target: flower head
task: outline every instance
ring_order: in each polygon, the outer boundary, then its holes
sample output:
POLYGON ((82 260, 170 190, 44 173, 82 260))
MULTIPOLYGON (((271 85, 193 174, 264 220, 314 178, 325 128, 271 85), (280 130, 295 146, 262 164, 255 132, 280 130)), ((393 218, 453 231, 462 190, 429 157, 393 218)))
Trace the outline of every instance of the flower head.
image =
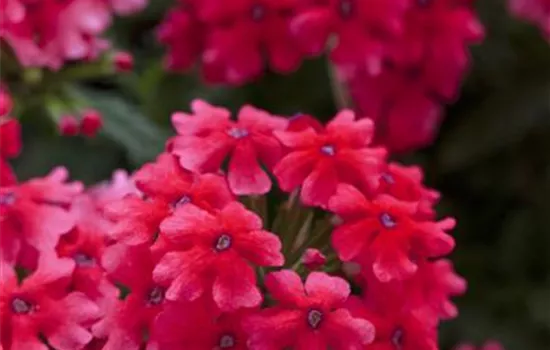
POLYGON ((349 185, 340 185, 335 196, 329 201, 329 209, 343 219, 343 223, 336 228, 332 236, 332 243, 340 258, 344 261, 351 261, 363 254, 367 254, 373 258, 372 268, 375 274, 381 281, 385 282, 395 279, 404 279, 409 277, 417 271, 418 267, 415 261, 421 258, 438 257, 450 252, 454 246, 454 241, 445 231, 454 228, 454 220, 446 219, 439 222, 424 221, 416 219, 417 206, 416 202, 404 202, 383 194, 369 202, 357 189, 349 185))
POLYGON ((238 195, 263 194, 269 191, 271 187, 271 181, 263 169, 262 165, 269 169, 273 167, 283 154, 282 146, 273 135, 273 131, 286 129, 287 121, 250 106, 243 106, 238 114, 237 121, 230 120, 230 112, 224 109, 212 106, 200 100, 196 100, 192 104, 193 114, 177 113, 172 116, 174 125, 179 135, 174 140, 172 146, 172 153, 178 156, 182 166, 191 171, 201 173, 218 171, 223 161, 229 158, 227 177, 231 191, 238 195))
POLYGON ((289 270, 282 270, 268 275, 266 279, 266 287, 278 304, 249 317, 245 324, 251 333, 250 340, 252 347, 261 348, 268 345, 279 348, 294 347, 301 349, 324 348, 330 347, 339 348, 357 348, 371 343, 374 338, 374 328, 370 322, 364 319, 352 316, 343 306, 350 294, 350 288, 346 281, 338 277, 333 277, 321 272, 311 272, 303 284, 298 274, 289 270))
POLYGON ((355 120, 355 115, 350 111, 346 110, 341 112, 320 132, 310 128, 300 131, 275 131, 275 135, 290 152, 276 165, 273 171, 278 180, 279 186, 285 191, 289 192, 301 186, 301 200, 307 205, 326 207, 329 199, 336 191, 337 186, 342 183, 352 184, 366 191, 371 191, 376 187, 385 150, 368 147, 372 137, 373 127, 372 122, 368 119, 355 120))
POLYGON ((281 250, 281 243, 278 237, 272 233, 262 229, 262 221, 257 215, 247 210, 240 203, 234 202, 229 204, 216 214, 212 214, 193 205, 188 205, 178 208, 173 216, 165 220, 161 226, 161 234, 173 245, 187 249, 169 252, 161 259, 154 271, 154 280, 168 287, 166 295, 169 300, 195 300, 206 293, 211 293, 217 306, 224 311, 233 311, 243 307, 256 307, 262 302, 262 296, 256 284, 255 272, 252 266, 280 266, 285 262, 281 250))

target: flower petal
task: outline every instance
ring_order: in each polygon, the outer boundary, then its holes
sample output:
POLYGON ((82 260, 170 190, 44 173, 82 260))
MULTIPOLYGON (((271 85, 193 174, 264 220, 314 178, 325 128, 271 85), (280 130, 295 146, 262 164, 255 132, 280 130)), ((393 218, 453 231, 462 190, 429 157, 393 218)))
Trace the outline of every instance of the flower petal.
POLYGON ((271 188, 271 181, 258 162, 258 156, 250 141, 245 140, 238 143, 233 151, 229 164, 228 179, 229 185, 233 193, 237 195, 266 194, 271 188))

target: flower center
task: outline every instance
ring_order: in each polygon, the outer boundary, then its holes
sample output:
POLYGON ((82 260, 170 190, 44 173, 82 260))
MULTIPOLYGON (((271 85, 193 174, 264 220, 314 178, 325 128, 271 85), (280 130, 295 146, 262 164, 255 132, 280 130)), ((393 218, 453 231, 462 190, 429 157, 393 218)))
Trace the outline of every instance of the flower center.
POLYGON ((391 174, 387 173, 383 173, 381 176, 382 180, 386 182, 386 183, 391 185, 395 183, 395 179, 394 178, 391 174))
POLYGON ((354 8, 353 0, 340 0, 338 8, 339 13, 342 19, 349 19, 352 15, 354 8))
POLYGON ((159 305, 164 299, 164 288, 163 288, 159 286, 154 286, 149 292, 147 298, 147 303, 150 305, 159 305))
POLYGON ((227 132, 228 135, 236 139, 240 139, 245 137, 249 135, 249 133, 246 129, 236 128, 238 127, 234 127, 230 129, 227 132))
POLYGON ((216 241, 215 246, 215 250, 219 252, 225 251, 231 247, 231 238, 230 236, 226 234, 221 234, 216 241))
POLYGON ((332 145, 325 145, 321 147, 321 153, 322 153, 328 156, 334 156, 336 151, 334 146, 332 145))
POLYGON ((8 192, 0 194, 0 205, 7 206, 12 205, 15 201, 15 194, 12 192, 8 192))
POLYGON ((24 300, 17 297, 13 299, 11 303, 11 307, 14 313, 19 314, 27 314, 31 312, 32 308, 32 304, 31 304, 24 300))
POLYGON ((222 335, 219 340, 219 348, 224 349, 230 348, 234 347, 236 342, 234 337, 232 335, 224 334, 226 335, 222 335))
POLYGON ((380 221, 383 226, 388 229, 392 229, 392 228, 396 227, 397 224, 393 217, 390 214, 386 213, 382 213, 379 218, 380 221))
POLYGON ((264 19, 266 12, 265 8, 262 4, 258 4, 258 3, 254 5, 253 4, 251 11, 251 17, 253 21, 258 22, 264 19))
POLYGON ((402 349, 403 339, 403 331, 401 328, 397 328, 394 332, 391 339, 392 344, 398 349, 402 349))
POLYGON ((84 253, 78 252, 73 255, 73 259, 78 267, 91 267, 95 266, 95 260, 91 257, 88 255, 84 253))
POLYGON ((189 196, 185 195, 183 196, 172 205, 176 208, 182 206, 191 202, 191 198, 189 196))
POLYGON ((307 321, 309 326, 313 329, 318 329, 323 319, 323 315, 321 311, 314 309, 312 309, 308 312, 307 317, 307 321))

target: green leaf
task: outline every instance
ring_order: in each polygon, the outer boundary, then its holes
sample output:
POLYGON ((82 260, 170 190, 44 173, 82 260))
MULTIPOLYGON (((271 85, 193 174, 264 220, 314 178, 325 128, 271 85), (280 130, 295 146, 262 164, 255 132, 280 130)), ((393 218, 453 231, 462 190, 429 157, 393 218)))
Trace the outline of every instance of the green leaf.
POLYGON ((169 135, 167 131, 161 128, 143 115, 137 107, 126 101, 115 93, 111 91, 101 91, 101 92, 83 88, 75 92, 80 98, 85 100, 86 104, 96 109, 102 113, 104 118, 104 125, 102 132, 107 136, 125 148, 131 162, 138 165, 155 158, 163 149, 165 142, 169 135))

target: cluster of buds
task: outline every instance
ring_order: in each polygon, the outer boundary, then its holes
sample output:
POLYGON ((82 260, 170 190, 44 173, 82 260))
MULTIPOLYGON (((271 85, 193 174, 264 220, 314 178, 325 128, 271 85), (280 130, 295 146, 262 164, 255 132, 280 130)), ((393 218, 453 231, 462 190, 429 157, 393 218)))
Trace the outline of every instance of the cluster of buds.
POLYGON ((75 136, 79 134, 88 137, 94 137, 98 132, 101 128, 103 124, 102 115, 97 111, 92 109, 88 109, 82 113, 81 119, 79 120, 72 115, 65 115, 61 117, 58 123, 59 133, 64 136, 75 136))
POLYGON ((116 173, 113 181, 84 190, 82 184, 67 182, 67 172, 58 168, 46 177, 0 187, 0 216, 2 280, 0 291, 2 323, 1 343, 4 349, 51 348, 62 350, 85 349, 329 349, 379 349, 436 350, 438 322, 456 317, 458 311, 449 298, 464 292, 467 283, 454 273, 452 263, 443 257, 454 249, 454 241, 448 233, 454 226, 454 219, 436 220, 435 206, 440 194, 423 186, 421 169, 387 162, 385 149, 370 146, 374 131, 371 119, 357 119, 352 111, 342 110, 325 127, 309 116, 301 115, 288 119, 245 105, 234 121, 229 111, 197 100, 192 103, 192 113, 177 112, 172 116, 177 135, 167 142, 165 151, 128 178, 124 173, 116 173))

